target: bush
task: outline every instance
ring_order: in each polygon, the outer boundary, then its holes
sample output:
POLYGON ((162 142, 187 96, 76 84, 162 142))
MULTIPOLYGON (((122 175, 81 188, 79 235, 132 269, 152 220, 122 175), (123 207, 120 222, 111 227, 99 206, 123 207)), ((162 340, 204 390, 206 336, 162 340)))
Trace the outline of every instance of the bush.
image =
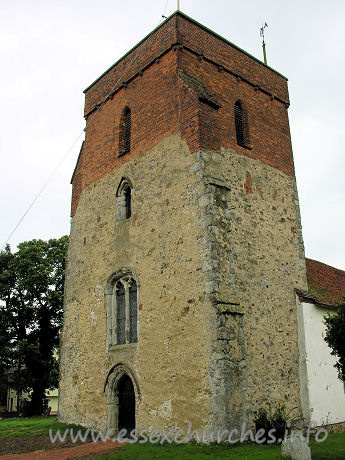
POLYGON ((43 401, 41 414, 37 414, 37 410, 36 409, 33 405, 31 400, 23 400, 21 404, 21 412, 24 417, 30 417, 34 415, 43 415, 47 414, 48 410, 48 399, 44 399, 43 401))
MULTIPOLYGON (((288 423, 289 414, 286 413, 286 409, 284 404, 280 404, 274 409, 269 408, 269 411, 265 408, 261 408, 251 413, 255 416, 254 420, 256 433, 260 430, 264 430, 264 436, 266 439, 265 444, 267 444, 267 441, 271 439, 268 434, 271 430, 275 430, 272 433, 276 439, 275 444, 280 444, 284 438, 285 434, 290 434, 292 421, 288 423)), ((295 418, 293 422, 297 420, 295 418)))

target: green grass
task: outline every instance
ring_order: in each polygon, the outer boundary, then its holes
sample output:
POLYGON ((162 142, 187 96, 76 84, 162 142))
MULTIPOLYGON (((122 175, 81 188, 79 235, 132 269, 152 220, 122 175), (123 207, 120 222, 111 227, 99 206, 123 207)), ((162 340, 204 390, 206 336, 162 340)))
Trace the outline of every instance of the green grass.
MULTIPOLYGON (((114 454, 103 456, 101 454, 96 458, 111 460, 134 460, 162 459, 167 460, 171 459, 184 460, 220 459, 245 460, 280 460, 280 446, 267 446, 251 444, 243 444, 234 446, 216 445, 208 445, 184 444, 178 445, 174 444, 154 445, 147 443, 143 444, 135 443, 136 444, 127 445, 124 450, 118 451, 114 454)), ((68 425, 57 422, 55 418, 37 417, 32 418, 8 419, 0 420, 0 439, 10 438, 33 435, 48 435, 50 427, 54 434, 58 429, 63 433, 66 428, 74 428, 74 432, 81 428, 84 433, 85 428, 79 427, 74 425, 68 425)), ((313 440, 311 441, 312 455, 312 460, 345 460, 345 433, 338 434, 329 434, 326 441, 319 443, 313 440)))
POLYGON ((48 435, 49 429, 50 427, 52 429, 54 434, 59 428, 62 432, 67 428, 72 428, 76 429, 76 430, 80 428, 84 430, 85 428, 74 426, 76 425, 68 425, 57 422, 56 418, 50 417, 33 417, 31 418, 12 418, 0 420, 0 439, 34 435, 48 435))
MULTIPOLYGON (((188 444, 180 445, 166 445, 136 444, 126 446, 125 450, 109 455, 96 457, 100 460, 134 460, 161 459, 168 460, 172 459, 183 460, 221 459, 262 460, 270 460, 281 459, 281 451, 280 446, 267 446, 251 444, 245 444, 233 446, 217 445, 211 445, 207 446, 203 445, 188 444)), ((345 433, 339 434, 329 434, 327 439, 321 443, 311 440, 312 456, 312 460, 345 460, 345 433)))
POLYGON ((185 460, 213 459, 218 460, 228 459, 237 460, 269 460, 267 459, 277 460, 281 460, 280 447, 274 446, 244 445, 236 447, 231 447, 220 445, 197 445, 193 444, 179 445, 167 445, 133 444, 128 446, 123 450, 107 456, 100 456, 96 458, 100 459, 129 460, 129 459, 136 460, 160 459, 168 460, 172 459, 185 460))
POLYGON ((312 460, 345 460, 345 433, 330 433, 325 441, 321 443, 317 443, 316 441, 312 440, 310 444, 312 451, 312 460))

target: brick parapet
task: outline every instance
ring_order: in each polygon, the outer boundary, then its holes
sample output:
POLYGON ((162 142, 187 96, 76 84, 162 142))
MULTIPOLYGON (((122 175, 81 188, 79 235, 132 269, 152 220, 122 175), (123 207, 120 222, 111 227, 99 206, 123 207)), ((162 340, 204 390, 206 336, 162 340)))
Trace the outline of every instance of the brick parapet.
POLYGON ((184 47, 201 56, 218 66, 223 66, 224 69, 231 70, 231 73, 240 77, 253 85, 263 89, 267 93, 272 94, 286 103, 290 102, 286 82, 286 78, 268 67, 218 35, 204 27, 200 27, 198 23, 184 16, 177 15, 177 39, 184 47))
POLYGON ((183 48, 196 55, 201 56, 214 65, 250 84, 257 89, 266 93, 288 105, 289 101, 286 79, 281 75, 219 36, 181 13, 175 13, 124 56, 112 66, 85 90, 85 105, 84 114, 87 118, 110 94, 114 93, 122 88, 123 83, 127 83, 137 77, 158 59, 168 52, 183 48))
POLYGON ((123 82, 133 78, 140 71, 145 68, 157 58, 165 53, 169 49, 171 49, 171 45, 177 41, 176 34, 176 16, 172 16, 152 33, 146 37, 104 73, 91 85, 85 91, 85 105, 84 112, 85 116, 91 112, 97 105, 102 103, 114 86, 118 81, 118 89, 123 82))

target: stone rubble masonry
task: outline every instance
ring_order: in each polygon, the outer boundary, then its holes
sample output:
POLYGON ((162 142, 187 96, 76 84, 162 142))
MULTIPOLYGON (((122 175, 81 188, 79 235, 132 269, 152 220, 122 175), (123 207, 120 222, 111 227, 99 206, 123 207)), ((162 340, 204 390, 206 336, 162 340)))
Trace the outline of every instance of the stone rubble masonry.
POLYGON ((141 51, 125 77, 127 84, 114 92, 89 125, 72 180, 72 223, 66 273, 64 325, 62 338, 59 419, 102 430, 109 426, 106 384, 111 369, 118 364, 129 369, 136 383, 136 424, 140 428, 186 427, 190 421, 195 429, 234 427, 251 420, 251 411, 286 401, 287 408, 297 407, 295 415, 301 415, 295 288, 307 291, 304 252, 287 111, 288 96, 285 78, 181 13, 177 12, 86 90, 86 119, 90 118, 140 47, 141 51), (138 343, 106 349, 106 320, 104 289, 110 276, 123 269, 131 269, 139 283, 138 343), (250 148, 237 146, 233 105, 239 98, 244 105, 249 117, 250 148), (116 218, 116 191, 123 177, 132 183, 132 217, 118 222, 116 218), (125 106, 130 107, 132 116, 131 152, 118 158, 119 119, 125 106))
POLYGON ((138 381, 137 426, 160 428, 167 426, 187 425, 189 421, 200 428, 207 423, 209 410, 209 381, 208 368, 211 344, 208 329, 208 320, 213 308, 205 299, 205 285, 202 269, 203 261, 199 253, 195 198, 198 190, 197 177, 189 174, 189 168, 194 160, 185 142, 177 136, 170 136, 151 149, 140 154, 83 190, 77 212, 72 221, 70 241, 66 273, 65 312, 62 342, 59 416, 61 420, 76 421, 90 427, 106 429, 107 407, 104 387, 108 372, 116 363, 126 363, 138 381), (131 267, 139 281, 138 344, 114 348, 106 354, 106 327, 104 289, 108 278, 123 267, 131 267), (132 218, 117 223, 115 190, 123 176, 130 178, 132 185, 132 218))
POLYGON ((297 407, 301 412, 300 401, 297 324, 297 317, 294 287, 306 285, 304 254, 297 195, 294 179, 258 161, 238 155, 234 149, 222 149, 221 154, 202 152, 196 153, 196 161, 189 170, 198 176, 203 185, 197 208, 199 212, 198 226, 201 230, 198 244, 202 251, 204 262, 202 268, 205 275, 205 291, 215 308, 214 314, 209 319, 209 328, 213 342, 209 368, 210 376, 212 427, 218 429, 227 426, 239 426, 250 418, 248 413, 258 407, 278 404, 284 401, 290 409, 297 407), (251 183, 250 194, 246 186, 249 176, 251 183))

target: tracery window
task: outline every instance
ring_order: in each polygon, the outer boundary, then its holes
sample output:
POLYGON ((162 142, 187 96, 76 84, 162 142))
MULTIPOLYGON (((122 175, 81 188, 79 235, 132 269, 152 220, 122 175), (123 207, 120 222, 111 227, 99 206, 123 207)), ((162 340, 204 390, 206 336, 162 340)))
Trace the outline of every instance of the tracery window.
POLYGON ((112 277, 108 283, 105 293, 106 299, 107 321, 107 347, 135 343, 138 341, 137 323, 138 315, 138 288, 137 283, 133 276, 127 272, 126 274, 112 277))

